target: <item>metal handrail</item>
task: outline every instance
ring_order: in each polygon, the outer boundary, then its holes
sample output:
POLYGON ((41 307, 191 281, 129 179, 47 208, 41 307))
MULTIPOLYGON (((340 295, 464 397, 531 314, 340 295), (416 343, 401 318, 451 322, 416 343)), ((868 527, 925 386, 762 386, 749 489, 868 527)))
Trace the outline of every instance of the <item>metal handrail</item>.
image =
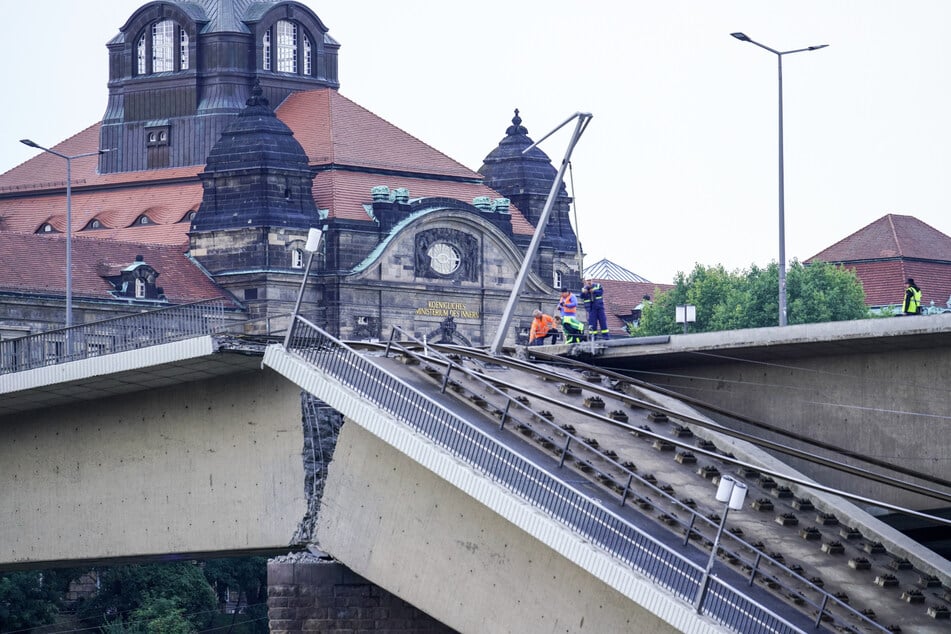
MULTIPOLYGON (((817 620, 828 616, 834 618, 828 606, 833 605, 864 625, 886 634, 890 630, 788 566, 735 534, 725 533, 720 546, 726 550, 724 542, 735 542, 738 547, 729 554, 750 571, 748 581, 751 586, 758 574, 764 574, 763 566, 768 564, 796 580, 818 596, 815 601, 797 592, 802 601, 816 610, 817 620), (745 548, 756 556, 748 560, 742 554, 745 548)), ((622 505, 626 502, 631 483, 635 481, 688 517, 690 521, 685 521, 675 514, 668 515, 668 519, 683 529, 686 543, 688 543, 697 520, 716 530, 717 522, 697 511, 600 450, 585 443, 583 439, 559 427, 554 422, 521 403, 520 408, 532 413, 536 422, 567 438, 566 444, 561 449, 564 455, 568 453, 569 444, 572 440, 630 478, 619 500, 622 505)), ((499 384, 515 391, 521 389, 517 386, 495 379, 490 379, 455 362, 447 355, 430 346, 429 353, 447 365, 446 381, 451 368, 479 382, 489 390, 512 403, 519 402, 509 393, 498 388, 499 384)), ((659 434, 632 426, 564 402, 557 402, 560 407, 632 432, 656 439, 662 439, 659 434)), ((587 383, 558 375, 566 383, 596 392, 607 393, 587 383)), ((433 361, 430 357, 422 357, 406 346, 398 346, 402 352, 419 360, 433 361)), ((399 332, 417 344, 421 343, 403 329, 393 326, 394 332, 399 332)), ((690 450, 718 459, 714 452, 696 448, 690 450)), ((535 393, 534 398, 555 404, 554 399, 535 393)), ((397 344, 392 335, 386 350, 397 344)), ((672 439, 663 439, 677 445, 687 446, 672 439)), ((637 399, 626 399, 644 405, 649 404, 637 399)), ((795 593, 795 587, 783 586, 795 593)), ((680 416, 668 410, 675 418, 680 416)), ((776 577, 770 578, 778 582, 776 577)))
MULTIPOLYGON (((503 486, 631 567, 687 602, 692 602, 699 592, 704 569, 636 527, 456 415, 300 316, 292 324, 288 351, 326 372, 375 405, 481 471, 484 476, 503 486)), ((713 578, 707 596, 699 609, 738 632, 765 632, 790 633, 803 631, 719 579, 713 578)))
POLYGON ((0 374, 17 372, 170 342, 221 331, 227 323, 225 316, 225 304, 220 298, 167 307, 132 315, 121 316, 85 324, 0 341, 0 374))

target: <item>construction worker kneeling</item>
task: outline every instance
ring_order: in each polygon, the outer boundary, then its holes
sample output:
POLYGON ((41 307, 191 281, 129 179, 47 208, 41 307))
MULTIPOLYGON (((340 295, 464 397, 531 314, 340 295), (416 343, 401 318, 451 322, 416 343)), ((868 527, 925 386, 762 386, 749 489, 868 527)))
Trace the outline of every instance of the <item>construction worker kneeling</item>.
POLYGON ((565 316, 563 317, 555 316, 555 323, 561 327, 565 338, 565 344, 578 343, 584 341, 585 331, 585 324, 573 316, 565 316))

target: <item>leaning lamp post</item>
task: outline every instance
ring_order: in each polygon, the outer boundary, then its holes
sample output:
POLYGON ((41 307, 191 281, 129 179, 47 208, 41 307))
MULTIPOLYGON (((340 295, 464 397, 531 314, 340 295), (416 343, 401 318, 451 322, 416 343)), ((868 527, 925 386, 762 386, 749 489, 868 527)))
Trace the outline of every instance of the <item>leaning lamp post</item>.
POLYGON ((102 150, 74 155, 67 155, 40 145, 29 139, 23 139, 19 141, 28 146, 59 157, 66 160, 66 318, 65 325, 67 329, 73 326, 72 303, 72 253, 71 244, 72 240, 71 219, 71 160, 92 156, 96 156, 105 153, 111 150, 102 150))
POLYGON ((723 514, 712 547, 711 553, 702 578, 695 602, 696 611, 701 611, 704 598, 706 594, 719 545, 726 522, 730 510, 742 510, 748 490, 747 485, 728 475, 720 477, 716 497, 717 501, 724 503, 723 514))
POLYGON ((779 263, 778 267, 779 283, 779 326, 787 326, 786 287, 786 276, 784 202, 784 162, 783 133, 783 96, 782 73, 782 56, 795 53, 818 50, 829 45, 825 44, 785 51, 779 51, 753 40, 741 32, 733 32, 732 36, 741 41, 753 44, 776 55, 778 64, 778 169, 779 223, 779 263))
POLYGON ((323 234, 323 230, 316 228, 310 228, 304 250, 308 253, 308 257, 293 311, 291 315, 284 343, 285 350, 289 348, 294 327, 298 317, 306 285, 310 272, 314 256, 319 248, 323 234))

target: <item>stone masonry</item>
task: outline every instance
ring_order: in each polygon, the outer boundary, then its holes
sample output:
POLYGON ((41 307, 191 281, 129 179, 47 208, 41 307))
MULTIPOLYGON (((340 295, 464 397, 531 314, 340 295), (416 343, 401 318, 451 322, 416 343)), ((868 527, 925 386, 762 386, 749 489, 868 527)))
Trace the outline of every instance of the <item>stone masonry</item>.
POLYGON ((268 600, 270 633, 278 634, 453 634, 455 630, 450 629, 394 595, 364 579, 341 564, 314 556, 305 555, 276 558, 268 562, 268 600))

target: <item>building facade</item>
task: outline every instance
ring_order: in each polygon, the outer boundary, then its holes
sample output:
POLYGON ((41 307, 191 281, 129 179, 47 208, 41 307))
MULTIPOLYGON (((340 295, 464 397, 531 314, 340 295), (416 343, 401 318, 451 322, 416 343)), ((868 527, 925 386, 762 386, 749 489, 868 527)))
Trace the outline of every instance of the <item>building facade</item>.
MULTIPOLYGON (((218 298, 254 333, 274 333, 287 326, 310 254, 303 251, 310 227, 324 230, 304 292, 301 312, 341 338, 382 338, 394 324, 420 337, 480 345, 491 341, 557 172, 539 148, 521 154, 532 143, 518 113, 479 172, 471 170, 341 95, 337 70, 338 44, 315 13, 301 3, 276 0, 176 0, 145 4, 132 14, 107 46, 110 70, 108 103, 103 119, 0 176, 0 251, 7 262, 0 272, 0 336, 9 337, 62 327, 68 274, 76 325, 143 309, 218 298), (69 161, 72 177, 67 189, 64 160, 69 161), (68 245, 73 257, 68 272, 64 256, 68 245)), ((506 343, 524 340, 534 307, 549 308, 562 281, 580 284, 579 245, 568 220, 570 200, 562 185, 506 343)))

